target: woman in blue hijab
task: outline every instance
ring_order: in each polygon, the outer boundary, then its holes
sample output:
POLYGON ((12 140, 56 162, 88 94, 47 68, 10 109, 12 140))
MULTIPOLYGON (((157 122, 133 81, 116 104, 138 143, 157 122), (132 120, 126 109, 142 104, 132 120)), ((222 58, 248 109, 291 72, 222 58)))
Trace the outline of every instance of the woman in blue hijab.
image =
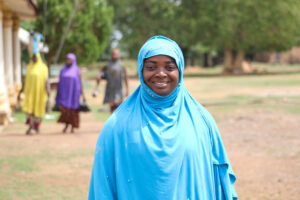
POLYGON ((198 103, 188 92, 183 83, 184 59, 180 48, 174 41, 162 36, 154 36, 143 45, 138 56, 138 70, 141 84, 135 91, 113 114, 105 123, 97 142, 89 192, 89 200, 184 200, 225 200, 238 199, 233 185, 236 179, 226 154, 218 129, 214 120, 207 110, 198 103))

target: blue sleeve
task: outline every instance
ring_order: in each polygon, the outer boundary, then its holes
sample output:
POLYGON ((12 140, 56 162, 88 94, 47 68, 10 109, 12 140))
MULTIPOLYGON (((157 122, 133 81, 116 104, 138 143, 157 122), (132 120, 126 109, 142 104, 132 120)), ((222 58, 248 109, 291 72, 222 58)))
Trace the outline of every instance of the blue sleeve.
POLYGON ((101 132, 96 145, 94 161, 93 166, 90 183, 89 194, 88 200, 112 200, 117 199, 116 194, 116 186, 115 179, 116 181, 115 173, 114 154, 113 131, 111 120, 108 120, 104 126, 101 132))
POLYGON ((203 113, 208 126, 210 130, 212 149, 213 169, 214 173, 215 191, 215 195, 217 200, 237 200, 238 198, 237 194, 235 190, 234 185, 236 178, 231 166, 228 158, 218 129, 214 119, 207 110, 203 107, 203 113))

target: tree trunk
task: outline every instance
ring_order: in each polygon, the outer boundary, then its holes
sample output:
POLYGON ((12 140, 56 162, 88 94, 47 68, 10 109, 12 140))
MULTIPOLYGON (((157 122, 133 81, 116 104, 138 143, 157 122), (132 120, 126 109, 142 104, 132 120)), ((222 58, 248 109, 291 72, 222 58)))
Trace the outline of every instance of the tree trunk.
POLYGON ((237 54, 234 60, 234 66, 233 64, 234 70, 238 73, 243 73, 243 66, 242 66, 245 56, 245 51, 243 50, 238 50, 237 54))
POLYGON ((209 66, 208 61, 208 53, 204 53, 203 56, 203 67, 208 67, 209 66))
POLYGON ((190 59, 190 66, 194 66, 195 64, 195 60, 194 56, 191 56, 190 59))
POLYGON ((224 67, 223 72, 224 74, 228 74, 229 72, 229 74, 233 72, 233 58, 232 49, 230 48, 225 48, 224 55, 224 67))

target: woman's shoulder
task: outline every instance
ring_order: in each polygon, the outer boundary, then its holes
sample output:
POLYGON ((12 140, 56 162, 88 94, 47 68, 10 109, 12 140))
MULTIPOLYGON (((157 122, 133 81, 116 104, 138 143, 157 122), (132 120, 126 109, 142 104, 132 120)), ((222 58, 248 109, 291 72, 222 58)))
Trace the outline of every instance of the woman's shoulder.
POLYGON ((211 113, 199 102, 189 94, 191 102, 190 100, 189 102, 189 106, 192 106, 191 110, 197 111, 201 116, 207 125, 207 126, 211 126, 215 124, 214 118, 213 117, 211 113))
POLYGON ((115 111, 107 120, 103 126, 103 127, 100 133, 100 137, 105 140, 110 141, 114 140, 112 139, 118 137, 124 132, 126 125, 128 122, 128 114, 127 114, 124 112, 117 112, 115 111))

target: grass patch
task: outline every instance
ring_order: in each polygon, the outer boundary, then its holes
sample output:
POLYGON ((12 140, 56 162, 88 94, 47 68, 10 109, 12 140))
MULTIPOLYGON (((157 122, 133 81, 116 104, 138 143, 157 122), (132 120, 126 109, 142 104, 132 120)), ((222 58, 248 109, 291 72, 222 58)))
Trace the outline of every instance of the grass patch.
POLYGON ((1 160, 1 165, 3 169, 5 168, 12 172, 12 173, 19 172, 27 172, 38 171, 39 169, 36 164, 38 157, 35 155, 20 155, 18 156, 10 156, 1 160))
POLYGON ((242 110, 246 112, 248 110, 256 109, 267 110, 281 111, 287 113, 287 114, 298 115, 300 114, 300 105, 298 104, 290 104, 276 103, 262 102, 264 103, 254 104, 238 104, 234 103, 230 104, 223 104, 211 106, 210 105, 206 105, 206 108, 213 113, 224 114, 239 110, 242 110))
POLYGON ((287 65, 268 64, 266 63, 254 63, 254 67, 255 66, 262 70, 270 72, 276 72, 293 71, 300 70, 300 66, 299 64, 287 65))
POLYGON ((228 104, 246 103, 257 102, 263 101, 264 98, 254 96, 242 95, 231 95, 224 98, 214 99, 210 99, 208 100, 204 99, 198 100, 201 104, 208 105, 228 104))
POLYGON ((8 185, 2 185, 0 189, 0 199, 12 200, 13 199, 22 199, 26 200, 33 199, 39 199, 38 196, 43 196, 43 199, 51 199, 49 195, 48 197, 46 190, 45 192, 45 187, 43 183, 29 180, 19 180, 15 179, 8 185))
MULTIPOLYGON (((77 180, 76 176, 78 176, 77 172, 82 170, 89 171, 92 169, 91 163, 87 163, 79 160, 86 160, 86 158, 92 158, 94 153, 94 149, 89 147, 90 148, 83 148, 60 151, 56 150, 45 149, 36 154, 26 155, 10 156, 0 160, 1 174, 0 178, 5 181, 0 184, 0 199, 8 199, 6 200, 15 199, 26 199, 30 200, 34 199, 39 200, 51 199, 60 200, 86 199, 87 197, 88 185, 84 185, 76 182, 66 185, 64 179, 62 176, 69 180, 77 180), (62 174, 64 172, 59 172, 55 175, 47 174, 47 166, 55 166, 56 164, 63 166, 69 166, 73 168, 72 173, 68 175, 62 174), (35 173, 40 174, 39 176, 35 176, 35 173), (50 183, 44 181, 49 179, 50 183), (46 171, 43 171, 46 168, 46 171)), ((82 177, 82 174, 78 175, 82 177)))
POLYGON ((49 159, 49 158, 53 160, 64 161, 70 161, 70 160, 75 158, 82 157, 93 156, 94 152, 94 150, 89 148, 85 148, 83 149, 75 150, 63 153, 59 152, 54 153, 52 152, 48 154, 45 160, 46 161, 50 160, 49 159))
POLYGON ((251 77, 237 77, 223 78, 219 80, 217 84, 234 86, 235 87, 245 86, 258 87, 272 87, 291 86, 296 86, 300 84, 300 79, 296 77, 292 77, 284 79, 277 77, 276 76, 271 78, 271 79, 267 77, 266 78, 262 78, 257 76, 253 76, 251 77))
POLYGON ((39 165, 42 163, 46 163, 47 165, 50 163, 63 162, 67 162, 75 158, 79 158, 84 157, 93 156, 94 150, 90 148, 85 148, 81 149, 78 149, 70 151, 63 152, 59 152, 51 150, 45 150, 38 154, 24 155, 19 155, 15 156, 11 155, 7 157, 0 160, 0 169, 4 169, 8 170, 11 175, 11 173, 20 172, 26 172, 39 171, 41 166, 39 165))
POLYGON ((87 192, 82 190, 82 189, 70 186, 52 186, 54 185, 49 186, 41 181, 23 180, 18 180, 14 179, 9 185, 10 186, 5 185, 1 186, 0 191, 0 199, 10 200, 14 200, 18 199, 23 200, 74 200, 85 199, 87 192))
MULTIPOLYGON (((260 74, 247 74, 246 77, 258 76, 266 76, 277 74, 277 75, 284 74, 286 75, 291 73, 298 74, 300 73, 300 66, 299 64, 289 65, 280 65, 264 63, 253 63, 253 65, 260 71, 264 73, 260 74)), ((205 68, 201 67, 187 67, 185 68, 184 77, 216 77, 221 76, 223 69, 223 65, 219 65, 217 66, 205 68)), ((232 75, 234 76, 229 76, 230 77, 240 77, 242 76, 236 75, 232 75)), ((243 74, 242 77, 245 77, 243 74)), ((227 76, 224 77, 228 77, 228 76, 227 76)))
POLYGON ((0 173, 2 171, 3 167, 3 165, 4 161, 2 160, 0 160, 0 173))
POLYGON ((95 105, 91 105, 90 108, 97 120, 101 122, 105 122, 109 117, 111 115, 109 111, 99 111, 99 109, 103 110, 107 107, 103 106, 95 105))

